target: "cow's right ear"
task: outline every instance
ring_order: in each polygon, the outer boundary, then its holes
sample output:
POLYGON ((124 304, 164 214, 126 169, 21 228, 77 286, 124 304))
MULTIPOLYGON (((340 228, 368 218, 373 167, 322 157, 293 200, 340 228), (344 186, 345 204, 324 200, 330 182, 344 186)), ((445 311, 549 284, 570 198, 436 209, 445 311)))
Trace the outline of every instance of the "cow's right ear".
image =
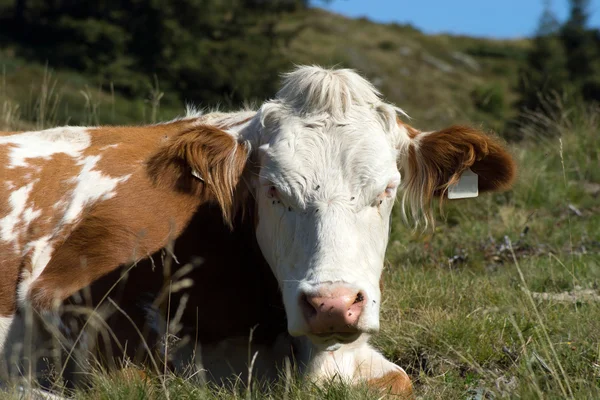
POLYGON ((477 192, 481 192, 509 190, 513 183, 516 175, 516 166, 512 157, 498 139, 472 128, 463 126, 453 126, 442 130, 433 132, 420 132, 412 128, 406 130, 406 138, 400 164, 404 175, 402 185, 404 189, 403 203, 411 209, 413 218, 418 221, 420 215, 425 217, 426 222, 434 222, 430 211, 432 198, 446 198, 450 186, 458 183, 463 173, 469 170, 477 176, 477 192))
POLYGON ((248 158, 249 150, 245 143, 239 143, 234 136, 213 126, 203 125, 186 130, 171 137, 147 160, 147 173, 155 185, 200 197, 204 201, 215 200, 221 207, 225 221, 231 226, 235 211, 234 192, 242 175, 248 158))

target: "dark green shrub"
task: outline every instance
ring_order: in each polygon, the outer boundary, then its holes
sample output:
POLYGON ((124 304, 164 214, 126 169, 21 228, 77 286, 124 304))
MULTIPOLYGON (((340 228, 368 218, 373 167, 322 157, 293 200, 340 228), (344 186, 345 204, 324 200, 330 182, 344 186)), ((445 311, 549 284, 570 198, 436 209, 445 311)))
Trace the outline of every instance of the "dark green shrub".
POLYGON ((476 108, 481 111, 488 113, 496 117, 501 118, 504 116, 506 110, 505 95, 503 87, 496 83, 487 84, 479 86, 474 89, 471 94, 472 100, 476 108))
POLYGON ((397 47, 396 43, 390 40, 383 40, 378 43, 378 48, 385 51, 390 51, 396 49, 397 47))

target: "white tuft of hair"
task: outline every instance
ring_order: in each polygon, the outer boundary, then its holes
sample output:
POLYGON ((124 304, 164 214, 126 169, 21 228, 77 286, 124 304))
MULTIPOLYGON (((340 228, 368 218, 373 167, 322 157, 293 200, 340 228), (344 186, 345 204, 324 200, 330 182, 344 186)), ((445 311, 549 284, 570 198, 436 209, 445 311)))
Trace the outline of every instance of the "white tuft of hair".
POLYGON ((354 106, 374 107, 381 103, 380 93, 370 82, 351 69, 328 69, 317 66, 299 66, 292 71, 283 75, 282 88, 276 93, 276 99, 292 109, 296 113, 300 115, 318 115, 327 114, 336 119, 342 119, 349 111, 354 106))
POLYGON ((201 109, 194 105, 187 102, 186 106, 185 115, 182 119, 192 119, 199 118, 205 115, 205 111, 201 109))

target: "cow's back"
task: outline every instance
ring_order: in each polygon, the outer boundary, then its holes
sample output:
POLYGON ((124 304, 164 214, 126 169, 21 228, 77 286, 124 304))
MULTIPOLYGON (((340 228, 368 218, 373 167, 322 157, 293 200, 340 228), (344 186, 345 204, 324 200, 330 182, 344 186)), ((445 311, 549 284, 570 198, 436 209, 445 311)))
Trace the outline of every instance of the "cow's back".
MULTIPOLYGON (((182 121, 174 123, 142 127, 62 127, 39 131, 10 133, 5 131, 0 134, 0 185, 4 186, 0 193, 0 265, 4 279, 0 280, 0 315, 9 315, 15 310, 16 304, 15 288, 18 282, 30 283, 38 277, 48 263, 58 247, 80 226, 93 209, 110 208, 110 204, 127 204, 127 193, 137 193, 151 190, 144 169, 144 161, 167 137, 180 131, 184 126, 182 121)), ((19 293, 20 298, 24 297, 26 293, 19 293)), ((95 221, 101 226, 103 221, 95 221)), ((91 229, 102 229, 98 226, 91 229)))

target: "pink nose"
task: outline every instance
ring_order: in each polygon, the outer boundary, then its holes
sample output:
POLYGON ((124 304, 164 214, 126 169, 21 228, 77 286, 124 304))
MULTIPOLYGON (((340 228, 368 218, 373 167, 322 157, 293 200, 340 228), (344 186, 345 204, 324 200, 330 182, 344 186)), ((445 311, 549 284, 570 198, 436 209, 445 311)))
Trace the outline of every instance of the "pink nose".
POLYGON ((309 327, 310 333, 315 334, 340 333, 353 333, 358 331, 357 325, 364 306, 366 302, 365 294, 355 289, 344 287, 338 287, 330 291, 320 291, 314 295, 305 295, 302 304, 304 315, 309 327))

